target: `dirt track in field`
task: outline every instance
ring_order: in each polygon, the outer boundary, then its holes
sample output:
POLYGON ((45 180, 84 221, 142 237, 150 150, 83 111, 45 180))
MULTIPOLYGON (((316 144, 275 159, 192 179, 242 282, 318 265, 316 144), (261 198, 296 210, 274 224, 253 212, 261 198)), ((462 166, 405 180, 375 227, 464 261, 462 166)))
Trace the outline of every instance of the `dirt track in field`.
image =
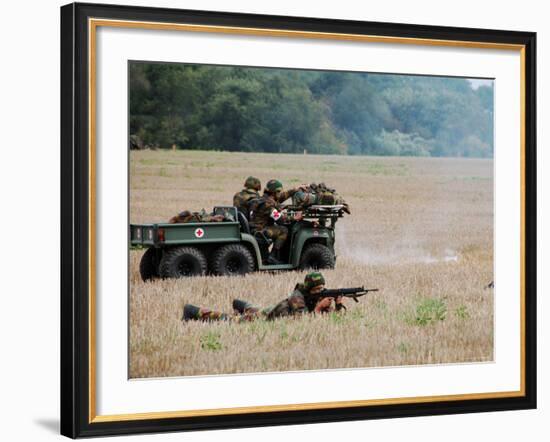
POLYGON ((229 204, 247 176, 254 175, 264 182, 277 177, 288 187, 315 181, 324 181, 345 197, 352 209, 352 215, 339 221, 336 231, 337 264, 335 270, 324 271, 328 287, 364 286, 381 288, 380 292, 369 294, 357 304, 349 299, 347 313, 241 324, 223 323, 184 323, 180 321, 183 304, 187 302, 229 312, 233 297, 247 299, 261 307, 282 300, 304 276, 303 272, 260 273, 239 277, 209 277, 141 282, 138 269, 142 250, 130 250, 130 376, 134 378, 400 365, 489 361, 493 359, 493 290, 484 288, 493 278, 493 160, 462 159, 353 157, 253 154, 191 151, 140 151, 130 153, 130 222, 135 223, 165 221, 184 209, 211 209, 214 205, 229 204))

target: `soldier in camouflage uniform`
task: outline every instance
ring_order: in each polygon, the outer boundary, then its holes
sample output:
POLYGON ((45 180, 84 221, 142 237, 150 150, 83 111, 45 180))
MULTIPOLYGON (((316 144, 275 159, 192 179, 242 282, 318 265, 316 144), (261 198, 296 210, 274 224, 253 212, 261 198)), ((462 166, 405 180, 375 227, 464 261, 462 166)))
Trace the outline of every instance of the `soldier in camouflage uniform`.
POLYGON ((302 219, 302 213, 298 212, 291 217, 282 210, 280 203, 293 196, 300 189, 291 189, 284 192, 282 183, 278 180, 272 179, 267 183, 262 197, 252 200, 249 205, 250 215, 250 227, 253 232, 260 232, 268 238, 273 241, 273 248, 268 258, 268 263, 273 264, 281 264, 281 259, 280 252, 286 241, 288 236, 288 231, 287 227, 275 223, 279 221, 298 221, 302 219))
POLYGON ((349 206, 341 196, 337 194, 336 190, 328 187, 325 183, 311 183, 310 185, 301 187, 298 192, 293 195, 292 200, 292 204, 297 207, 306 208, 312 205, 342 205, 345 212, 351 214, 349 206))
POLYGON ((316 296, 325 288, 325 280, 322 274, 318 272, 311 272, 306 275, 303 284, 297 284, 292 292, 286 298, 274 305, 261 309, 255 307, 248 302, 237 299, 233 300, 233 304, 234 314, 229 314, 204 308, 200 308, 187 303, 184 307, 182 320, 196 320, 207 321, 226 320, 238 322, 252 321, 258 319, 272 320, 277 318, 289 316, 295 316, 307 313, 324 313, 336 310, 339 311, 343 308, 342 297, 340 296, 335 299, 329 297, 320 299, 316 296))
POLYGON ((260 198, 261 183, 259 179, 250 175, 245 181, 243 190, 235 194, 233 198, 233 205, 240 211, 248 218, 249 216, 249 204, 252 199, 260 198))
POLYGON ((203 208, 201 212, 193 212, 186 210, 171 218, 168 222, 173 224, 180 223, 190 223, 213 222, 221 222, 227 219, 225 216, 221 214, 217 215, 207 213, 203 208))

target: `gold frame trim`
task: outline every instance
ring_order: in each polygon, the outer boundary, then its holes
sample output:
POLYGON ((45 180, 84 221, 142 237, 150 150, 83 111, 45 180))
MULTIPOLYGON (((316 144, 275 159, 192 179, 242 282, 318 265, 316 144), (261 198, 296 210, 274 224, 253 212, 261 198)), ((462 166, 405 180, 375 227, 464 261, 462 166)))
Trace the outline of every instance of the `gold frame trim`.
POLYGON ((89 18, 88 22, 89 48, 89 79, 89 218, 89 325, 89 423, 97 423, 190 417, 244 414, 248 413, 308 410, 318 410, 332 408, 356 407, 466 400, 523 397, 526 391, 525 368, 526 311, 525 300, 525 172, 525 104, 526 95, 525 72, 525 45, 464 41, 349 34, 253 28, 132 21, 89 18), (99 26, 108 27, 212 33, 335 40, 378 43, 489 49, 519 51, 520 55, 520 195, 521 220, 520 243, 520 277, 521 281, 520 302, 520 391, 515 391, 429 396, 328 402, 228 408, 173 411, 108 415, 96 415, 96 285, 95 281, 96 271, 96 40, 97 30, 99 26))

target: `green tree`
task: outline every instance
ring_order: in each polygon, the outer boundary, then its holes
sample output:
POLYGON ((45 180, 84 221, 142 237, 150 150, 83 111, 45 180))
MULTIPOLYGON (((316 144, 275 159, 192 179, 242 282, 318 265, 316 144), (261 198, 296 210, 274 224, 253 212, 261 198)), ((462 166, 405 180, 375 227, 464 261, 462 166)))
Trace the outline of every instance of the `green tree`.
POLYGON ((474 90, 466 79, 424 76, 238 67, 132 62, 129 66, 130 112, 130 133, 138 135, 145 144, 168 148, 175 144, 180 149, 209 149, 296 153, 307 151, 313 153, 399 155, 466 156, 489 157, 493 155, 493 113, 494 91, 492 86, 481 86, 474 90))

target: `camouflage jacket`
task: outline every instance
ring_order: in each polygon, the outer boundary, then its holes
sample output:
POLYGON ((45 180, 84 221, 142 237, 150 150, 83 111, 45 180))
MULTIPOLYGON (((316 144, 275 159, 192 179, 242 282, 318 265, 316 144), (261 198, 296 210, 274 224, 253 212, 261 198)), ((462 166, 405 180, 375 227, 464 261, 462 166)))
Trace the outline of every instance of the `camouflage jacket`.
POLYGON ((281 192, 278 197, 277 202, 281 204, 287 200, 287 199, 292 198, 295 193, 299 191, 299 189, 295 188, 293 189, 291 189, 284 191, 281 192))
POLYGON ((284 214, 278 202, 272 197, 266 194, 265 193, 262 197, 251 200, 249 207, 250 215, 250 227, 254 230, 261 230, 270 225, 272 225, 279 220, 283 221, 285 219, 284 214))
POLYGON ((273 224, 278 221, 291 221, 294 219, 285 213, 279 204, 284 201, 296 193, 297 189, 292 189, 287 191, 282 192, 280 196, 277 200, 270 195, 266 194, 259 198, 251 200, 249 204, 250 224, 251 228, 255 230, 261 230, 268 226, 273 224))
POLYGON ((276 304, 263 310, 266 319, 271 320, 280 317, 303 314, 306 313, 313 312, 317 303, 317 299, 309 294, 305 289, 302 284, 297 284, 294 290, 290 293, 288 297, 276 304))
POLYGON ((246 188, 241 191, 235 194, 233 198, 233 204, 237 209, 243 213, 248 217, 249 215, 249 205, 251 200, 255 199, 260 198, 260 195, 256 190, 246 188))

